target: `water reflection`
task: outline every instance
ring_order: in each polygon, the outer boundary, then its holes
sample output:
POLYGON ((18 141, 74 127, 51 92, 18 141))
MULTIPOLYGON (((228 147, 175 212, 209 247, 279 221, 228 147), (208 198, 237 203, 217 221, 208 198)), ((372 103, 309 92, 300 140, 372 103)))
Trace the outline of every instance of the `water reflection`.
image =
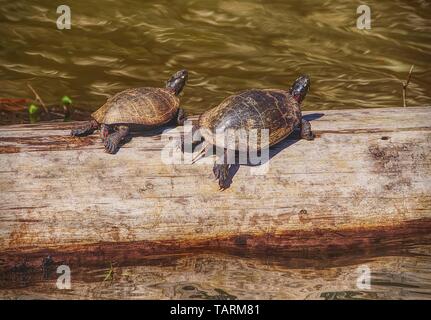
POLYGON ((281 259, 275 257, 261 258, 211 253, 189 254, 167 257, 160 257, 140 262, 136 265, 118 265, 114 263, 112 276, 107 280, 106 276, 110 269, 110 263, 106 261, 106 267, 73 268, 72 290, 64 291, 55 289, 56 273, 48 280, 43 279, 40 270, 35 272, 30 276, 25 273, 17 273, 7 281, 1 281, 0 290, 0 297, 27 298, 59 298, 126 299, 212 299, 221 300, 244 299, 431 299, 431 248, 428 244, 398 250, 398 254, 381 252, 379 256, 364 254, 360 257, 340 257, 336 259, 301 259, 297 258, 281 259), (370 288, 357 287, 358 279, 364 266, 368 267, 371 272, 370 288))

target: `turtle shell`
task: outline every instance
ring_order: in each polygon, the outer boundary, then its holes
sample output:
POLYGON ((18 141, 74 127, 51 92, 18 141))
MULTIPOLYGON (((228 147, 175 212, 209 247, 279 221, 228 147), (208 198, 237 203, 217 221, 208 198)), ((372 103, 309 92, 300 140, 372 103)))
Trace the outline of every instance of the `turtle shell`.
POLYGON ((145 87, 141 88, 128 89, 121 92, 108 99, 105 104, 91 115, 98 123, 109 124, 117 124, 121 123, 128 124, 134 124, 152 126, 161 125, 170 121, 175 115, 179 107, 179 100, 172 90, 165 88, 154 88, 145 87))
POLYGON ((275 144, 287 137, 300 123, 301 119, 301 111, 299 103, 286 91, 274 89, 266 89, 262 90, 247 90, 227 98, 218 106, 205 112, 199 119, 199 124, 202 136, 210 143, 224 148, 240 150, 261 149, 275 144), (237 133, 235 145, 223 143, 227 131, 233 131, 237 133), (262 139, 262 131, 259 129, 267 129, 267 139, 262 139))

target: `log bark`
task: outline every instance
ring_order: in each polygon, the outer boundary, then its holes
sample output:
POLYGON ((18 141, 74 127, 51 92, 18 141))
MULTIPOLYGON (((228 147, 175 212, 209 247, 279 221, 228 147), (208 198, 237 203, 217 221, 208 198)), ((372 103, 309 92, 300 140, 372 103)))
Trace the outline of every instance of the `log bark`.
MULTIPOLYGON (((341 251, 401 243, 431 232, 431 107, 419 107, 305 112, 317 137, 314 141, 299 140, 295 134, 272 148, 268 173, 258 176, 250 166, 240 166, 233 174, 231 187, 221 193, 212 175, 212 157, 193 164, 165 164, 161 158, 162 150, 173 150, 174 158, 181 155, 158 131, 135 135, 116 155, 105 154, 98 135, 80 138, 70 136, 69 131, 76 123, 44 123, 33 125, 0 126, 0 262, 7 267, 26 259, 38 259, 47 254, 70 261, 95 261, 109 257, 126 260, 149 255, 206 250, 281 250, 288 252, 341 251)), ((171 129, 171 135, 176 136, 176 129, 171 129)))

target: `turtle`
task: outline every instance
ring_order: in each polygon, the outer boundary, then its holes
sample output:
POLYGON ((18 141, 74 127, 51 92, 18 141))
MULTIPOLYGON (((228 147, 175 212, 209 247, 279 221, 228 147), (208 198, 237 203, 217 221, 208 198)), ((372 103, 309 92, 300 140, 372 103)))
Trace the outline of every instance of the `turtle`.
POLYGON ((201 154, 206 153, 209 146, 215 146, 224 149, 223 159, 214 163, 213 172, 221 190, 226 189, 229 185, 228 179, 229 165, 227 161, 227 150, 244 151, 252 149, 259 150, 272 146, 283 140, 299 127, 301 139, 313 140, 314 136, 309 122, 302 117, 301 104, 310 88, 311 82, 309 75, 300 75, 294 82, 289 90, 277 89, 254 89, 246 90, 230 96, 225 99, 216 107, 205 112, 199 117, 198 124, 193 126, 191 132, 187 135, 182 135, 180 144, 183 151, 186 138, 193 143, 193 138, 196 131, 200 131, 200 137, 206 141, 206 146, 201 150, 201 154), (266 142, 258 138, 254 141, 258 144, 250 145, 251 137, 242 144, 235 143, 234 145, 220 144, 219 134, 226 134, 229 130, 251 132, 251 129, 268 129, 269 137, 266 142))
POLYGON ((83 126, 76 128, 71 131, 71 136, 84 136, 92 134, 98 129, 100 129, 100 133, 106 152, 113 154, 117 152, 120 143, 126 139, 131 131, 137 131, 159 127, 166 124, 175 118, 178 125, 184 124, 185 114, 182 108, 179 108, 180 103, 178 97, 185 85, 188 79, 188 70, 181 70, 174 74, 166 83, 166 88, 143 87, 127 89, 116 94, 107 100, 105 104, 103 105, 91 115, 93 119, 83 126))

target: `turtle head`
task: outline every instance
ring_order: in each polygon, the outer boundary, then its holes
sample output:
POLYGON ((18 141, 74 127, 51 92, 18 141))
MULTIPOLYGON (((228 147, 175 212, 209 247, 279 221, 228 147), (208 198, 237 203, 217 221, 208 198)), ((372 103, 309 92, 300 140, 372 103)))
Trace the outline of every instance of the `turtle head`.
POLYGON ((304 99, 309 90, 311 84, 310 77, 307 75, 300 75, 295 81, 291 87, 289 91, 289 94, 299 103, 301 103, 304 99))
POLYGON ((166 88, 171 89, 175 92, 175 95, 179 95, 183 89, 188 79, 188 71, 186 70, 181 70, 176 73, 168 80, 166 84, 166 88))

